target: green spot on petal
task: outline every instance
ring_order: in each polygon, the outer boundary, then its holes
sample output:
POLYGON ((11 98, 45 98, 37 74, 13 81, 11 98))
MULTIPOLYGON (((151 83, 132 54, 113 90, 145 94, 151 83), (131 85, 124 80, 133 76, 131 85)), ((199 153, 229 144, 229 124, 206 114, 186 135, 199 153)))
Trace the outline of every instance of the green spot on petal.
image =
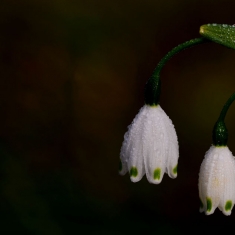
POLYGON ((204 207, 203 204, 202 200, 200 198, 200 208, 203 208, 204 207))
POLYGON ((162 169, 158 168, 154 170, 154 179, 156 179, 160 180, 161 174, 161 170, 162 169))
POLYGON ((229 200, 226 202, 225 209, 227 211, 231 210, 232 206, 232 202, 233 201, 229 200))
POLYGON ((136 167, 132 167, 130 170, 130 176, 135 177, 138 175, 138 171, 136 167))
POLYGON ((212 202, 211 198, 206 198, 207 202, 207 211, 210 212, 212 208, 212 202))
POLYGON ((119 161, 119 172, 123 171, 122 170, 122 163, 123 162, 119 161))
POLYGON ((177 169, 178 165, 176 165, 173 169, 173 173, 176 174, 177 174, 177 169))

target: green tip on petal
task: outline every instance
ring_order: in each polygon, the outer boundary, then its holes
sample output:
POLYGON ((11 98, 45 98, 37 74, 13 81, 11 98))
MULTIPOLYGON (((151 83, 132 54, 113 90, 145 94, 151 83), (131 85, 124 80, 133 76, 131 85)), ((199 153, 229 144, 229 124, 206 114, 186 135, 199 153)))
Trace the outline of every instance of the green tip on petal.
POLYGON ((161 170, 162 169, 158 168, 154 170, 154 179, 157 180, 155 179, 160 180, 161 174, 161 170))
POLYGON ((225 209, 226 211, 230 211, 232 207, 232 202, 233 201, 229 200, 226 202, 225 209))
POLYGON ((130 170, 130 176, 135 177, 138 175, 138 171, 136 167, 132 167, 130 170))
POLYGON ((173 173, 176 174, 177 174, 177 170, 178 166, 177 164, 173 169, 173 173))
POLYGON ((234 25, 220 24, 207 24, 201 26, 199 31, 202 36, 212 41, 230 48, 235 49, 235 27, 234 25))
POLYGON ((211 198, 207 198, 207 211, 210 212, 212 208, 212 202, 211 198))

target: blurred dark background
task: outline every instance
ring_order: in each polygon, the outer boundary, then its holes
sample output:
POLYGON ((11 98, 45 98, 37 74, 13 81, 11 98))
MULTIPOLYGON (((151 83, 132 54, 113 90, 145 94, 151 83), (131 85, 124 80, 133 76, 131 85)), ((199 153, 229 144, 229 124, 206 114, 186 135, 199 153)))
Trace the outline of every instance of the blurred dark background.
MULTIPOLYGON (((166 174, 160 185, 150 185, 144 177, 138 184, 131 183, 127 175, 123 177, 118 175, 119 152, 127 127, 143 104, 143 92, 146 81, 161 58, 171 49, 178 44, 199 36, 199 26, 208 23, 218 23, 235 24, 234 14, 235 4, 233 0, 222 1, 200 0, 157 1, 121 0, 78 1, 72 0, 0 0, 0 105, 1 109, 0 144, 0 209, 0 234, 34 234, 39 235, 86 234, 117 235, 136 234, 220 234, 235 228, 235 210, 230 217, 224 216, 218 209, 211 217, 199 213, 198 182, 198 172, 205 153, 211 145, 211 134, 213 126, 225 101, 235 90, 235 51, 212 43, 201 45, 178 54, 167 64, 162 72, 162 86, 161 105, 175 125, 180 145, 180 154, 177 180, 172 180, 166 174)), ((229 132, 229 148, 235 154, 235 104, 229 111, 226 121, 229 132)))

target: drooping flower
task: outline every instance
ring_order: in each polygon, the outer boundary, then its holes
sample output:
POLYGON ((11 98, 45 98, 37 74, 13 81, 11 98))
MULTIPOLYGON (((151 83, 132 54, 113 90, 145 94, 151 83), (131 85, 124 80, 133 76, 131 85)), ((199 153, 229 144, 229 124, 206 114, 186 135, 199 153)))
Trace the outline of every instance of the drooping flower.
POLYGON ((121 161, 120 164, 120 174, 124 176, 129 170, 131 182, 139 182, 145 173, 149 182, 156 184, 160 183, 166 171, 171 178, 176 178, 177 174, 177 166, 179 154, 177 136, 172 122, 163 110, 159 105, 149 106, 151 105, 144 105, 136 116, 132 123, 128 128, 128 130, 124 136, 124 140, 122 146, 120 156, 121 161))
POLYGON ((160 72, 169 59, 181 51, 196 45, 209 41, 203 37, 190 40, 177 46, 167 53, 160 61, 145 85, 145 105, 142 107, 132 123, 128 128, 128 130, 124 137, 124 139, 121 150, 120 159, 120 174, 123 175, 129 170, 132 182, 137 182, 146 174, 148 181, 155 184, 160 183, 165 172, 172 178, 177 177, 177 167, 179 154, 177 137, 174 126, 169 118, 162 109, 159 104, 160 100, 161 86, 160 72))
POLYGON ((209 150, 206 154, 204 159, 201 165, 199 175, 199 187, 200 207, 200 211, 208 215, 212 214, 217 207, 226 215, 230 215, 235 202, 235 160, 231 152, 227 146, 228 136, 228 131, 225 124, 224 120, 227 112, 230 106, 235 99, 235 92, 228 100, 227 100, 213 129, 213 144, 209 150))
POLYGON ((205 212, 205 214, 209 215, 213 213, 217 207, 226 215, 230 215, 235 201, 235 161, 233 156, 231 152, 227 146, 215 146, 213 145, 207 152, 203 161, 200 168, 199 179, 199 195, 201 203, 200 208, 200 212, 205 212))

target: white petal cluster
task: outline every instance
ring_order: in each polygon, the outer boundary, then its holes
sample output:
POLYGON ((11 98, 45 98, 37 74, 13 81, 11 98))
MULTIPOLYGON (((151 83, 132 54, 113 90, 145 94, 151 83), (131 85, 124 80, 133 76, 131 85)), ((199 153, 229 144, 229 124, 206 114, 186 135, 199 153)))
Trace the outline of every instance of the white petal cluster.
POLYGON ((233 156, 231 152, 227 146, 220 147, 213 146, 207 151, 204 159, 202 163, 200 168, 199 179, 199 195, 201 203, 200 208, 200 212, 204 212, 208 215, 212 214, 217 207, 226 215, 230 215, 235 201, 235 161, 233 156))
POLYGON ((121 162, 120 173, 122 175, 126 174, 129 170, 131 181, 136 182, 140 181, 144 174, 146 173, 147 178, 150 183, 157 184, 161 182, 165 171, 172 178, 176 178, 177 174, 177 168, 179 153, 177 136, 172 122, 160 106, 161 105, 154 106, 144 105, 136 116, 132 123, 128 128, 128 131, 125 133, 120 155, 121 162))

